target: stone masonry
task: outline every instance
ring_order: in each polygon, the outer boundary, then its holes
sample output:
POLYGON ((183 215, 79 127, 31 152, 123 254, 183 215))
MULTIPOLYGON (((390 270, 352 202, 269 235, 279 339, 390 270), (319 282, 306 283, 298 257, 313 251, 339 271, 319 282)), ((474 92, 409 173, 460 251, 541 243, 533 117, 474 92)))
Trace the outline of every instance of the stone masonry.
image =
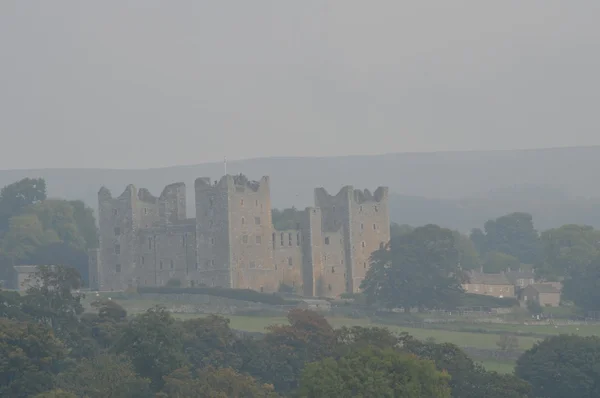
POLYGON ((100 290, 120 290, 140 286, 162 286, 175 279, 184 287, 215 286, 271 292, 277 291, 281 284, 289 285, 305 296, 336 297, 345 292, 357 292, 369 266, 369 259, 372 252, 384 246, 390 240, 388 197, 388 188, 380 187, 372 194, 367 190, 362 191, 346 186, 334 197, 321 188, 315 189, 315 207, 297 213, 296 228, 282 231, 273 228, 271 216, 270 179, 264 176, 260 181, 250 181, 243 175, 227 175, 212 183, 209 178, 198 178, 195 183, 196 219, 186 218, 185 184, 177 183, 167 186, 158 198, 146 190, 129 185, 119 197, 114 198, 105 187, 99 190, 99 212, 100 248, 90 252, 90 279, 94 288, 100 290))

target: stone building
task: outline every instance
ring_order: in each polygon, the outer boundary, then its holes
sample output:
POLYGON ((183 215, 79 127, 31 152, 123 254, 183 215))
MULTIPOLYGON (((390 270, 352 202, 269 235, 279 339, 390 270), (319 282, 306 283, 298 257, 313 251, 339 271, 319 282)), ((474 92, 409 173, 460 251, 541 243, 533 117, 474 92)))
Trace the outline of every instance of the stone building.
POLYGON ((556 307, 560 305, 561 295, 560 290, 551 284, 539 283, 541 284, 532 284, 525 287, 522 292, 522 299, 524 303, 527 303, 529 300, 538 302, 541 306, 545 306, 556 307))
POLYGON ((463 284, 463 288, 467 294, 468 293, 492 296, 500 298, 507 297, 515 297, 515 287, 509 280, 504 273, 490 274, 473 270, 468 273, 468 282, 463 284))
POLYGON ((269 177, 264 177, 259 181, 250 181, 243 175, 228 175, 213 183, 207 177, 195 180, 195 198, 196 218, 186 218, 185 184, 179 183, 168 185, 158 198, 146 190, 129 185, 119 197, 114 198, 105 187, 99 190, 99 212, 100 249, 90 252, 90 284, 98 290, 119 290, 139 286, 162 286, 172 279, 180 280, 182 286, 192 287, 201 285, 251 289, 268 292, 277 291, 282 283, 291 286, 304 295, 336 297, 345 292, 357 292, 367 270, 371 253, 385 245, 390 239, 388 189, 380 186, 375 192, 355 190, 349 186, 342 188, 337 195, 330 195, 322 188, 315 189, 315 206, 295 213, 290 229, 276 231, 272 222, 269 177))

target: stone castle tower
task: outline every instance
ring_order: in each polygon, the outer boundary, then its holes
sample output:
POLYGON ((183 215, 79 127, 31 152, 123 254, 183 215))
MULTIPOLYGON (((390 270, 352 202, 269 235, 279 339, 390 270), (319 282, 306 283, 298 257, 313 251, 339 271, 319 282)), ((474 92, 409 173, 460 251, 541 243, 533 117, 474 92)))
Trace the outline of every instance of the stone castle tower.
POLYGON ((195 180, 196 219, 186 218, 186 192, 184 183, 170 184, 157 198, 144 189, 137 190, 131 184, 117 199, 104 187, 99 192, 100 249, 90 253, 90 279, 92 286, 100 290, 120 290, 136 286, 162 286, 171 280, 177 280, 183 286, 218 286, 232 288, 248 288, 260 291, 277 291, 282 283, 291 286, 304 295, 336 297, 345 292, 357 292, 367 270, 371 253, 386 244, 390 240, 388 197, 388 188, 380 187, 373 193, 345 187, 334 197, 321 188, 315 190, 315 206, 296 213, 295 228, 277 231, 272 224, 269 177, 264 177, 259 181, 249 181, 244 175, 234 176, 228 175, 213 183, 207 177, 195 180))

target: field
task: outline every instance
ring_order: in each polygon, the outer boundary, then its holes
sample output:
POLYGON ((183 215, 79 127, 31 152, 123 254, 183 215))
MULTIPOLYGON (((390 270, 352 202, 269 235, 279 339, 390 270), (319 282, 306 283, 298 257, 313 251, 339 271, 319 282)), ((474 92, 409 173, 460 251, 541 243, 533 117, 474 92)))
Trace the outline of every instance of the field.
MULTIPOLYGON (((438 343, 449 342, 461 347, 469 347, 479 349, 498 349, 497 343, 501 334, 507 333, 524 334, 534 334, 538 336, 524 335, 518 335, 518 348, 521 352, 530 348, 541 339, 541 335, 576 334, 585 336, 594 335, 600 335, 600 325, 569 325, 565 326, 485 323, 454 323, 452 328, 458 330, 447 330, 438 328, 410 327, 375 323, 366 318, 326 317, 331 325, 336 328, 344 326, 374 326, 385 327, 396 333, 406 332, 422 340, 431 339, 438 343), (485 331, 485 333, 478 332, 473 329, 485 331)), ((280 324, 287 324, 287 319, 282 316, 252 316, 226 315, 230 320, 230 326, 234 329, 252 332, 264 332, 269 325, 280 324)), ((130 313, 134 313, 159 303, 145 300, 121 300, 115 299, 130 313)), ((505 373, 513 371, 514 363, 505 361, 487 360, 480 361, 487 369, 505 373)), ((175 314, 178 319, 189 319, 204 316, 199 314, 175 314)), ((90 298, 87 298, 86 303, 89 310, 90 298)))

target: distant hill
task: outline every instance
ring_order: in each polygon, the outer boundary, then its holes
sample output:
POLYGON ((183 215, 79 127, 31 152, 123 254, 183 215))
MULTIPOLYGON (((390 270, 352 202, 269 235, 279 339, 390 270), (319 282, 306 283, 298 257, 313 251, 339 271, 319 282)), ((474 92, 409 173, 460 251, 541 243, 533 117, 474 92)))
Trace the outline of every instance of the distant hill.
MULTIPOLYGON (((600 186, 597 182, 597 172, 600 168, 600 146, 588 147, 505 151, 442 152, 434 153, 404 153, 369 156, 355 156, 320 158, 266 158, 227 162, 229 174, 243 173, 253 180, 268 174, 271 178, 273 207, 303 207, 313 204, 313 189, 321 185, 334 194, 344 185, 352 185, 356 188, 373 190, 380 185, 388 185, 393 194, 392 215, 396 221, 415 225, 433 222, 465 230, 480 225, 487 219, 512 211, 531 211, 540 228, 568 222, 585 222, 600 227, 599 200, 589 198, 600 197, 600 186)), ((142 170, 74 169, 10 170, 0 171, 0 187, 25 177, 42 177, 47 180, 49 196, 83 200, 95 208, 97 204, 97 190, 103 185, 112 190, 114 195, 120 194, 128 183, 132 183, 139 187, 146 187, 157 196, 165 185, 177 181, 187 183, 189 210, 193 216, 193 181, 202 175, 218 179, 223 173, 223 164, 219 162, 194 165, 142 170)))

